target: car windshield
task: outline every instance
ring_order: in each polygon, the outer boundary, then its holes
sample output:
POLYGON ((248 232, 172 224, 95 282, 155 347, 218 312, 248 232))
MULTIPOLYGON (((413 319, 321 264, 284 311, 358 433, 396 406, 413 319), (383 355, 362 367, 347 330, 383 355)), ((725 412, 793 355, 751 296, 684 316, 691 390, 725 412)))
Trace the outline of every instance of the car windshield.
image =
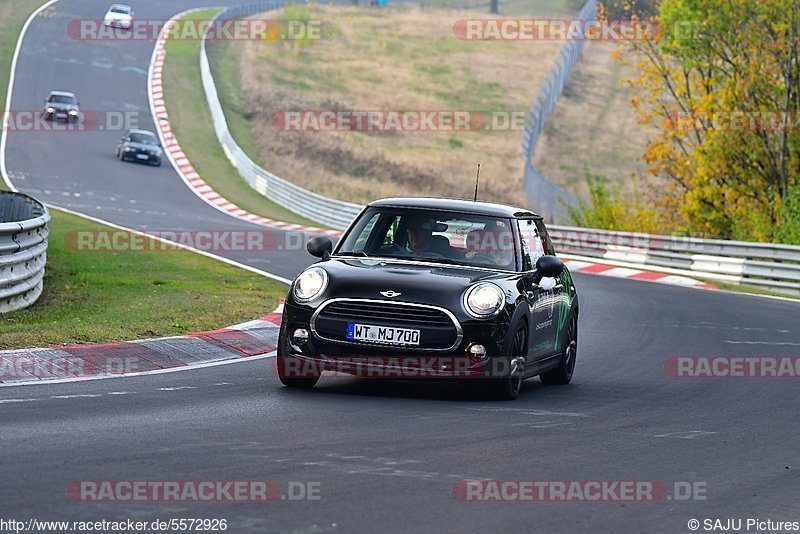
POLYGON ((48 100, 50 103, 69 104, 74 104, 76 100, 74 97, 63 95, 50 95, 48 100))
POLYGON ((110 9, 111 14, 112 13, 121 14, 126 14, 126 15, 130 13, 130 8, 118 6, 115 6, 110 9))
POLYGON ((129 136, 129 142, 148 145, 156 145, 158 144, 154 135, 153 134, 139 133, 131 133, 129 136))
POLYGON ((345 238, 337 251, 337 255, 351 255, 381 258, 389 258, 509 270, 516 270, 514 239, 510 220, 506 218, 460 213, 413 209, 371 207, 361 215, 345 238))

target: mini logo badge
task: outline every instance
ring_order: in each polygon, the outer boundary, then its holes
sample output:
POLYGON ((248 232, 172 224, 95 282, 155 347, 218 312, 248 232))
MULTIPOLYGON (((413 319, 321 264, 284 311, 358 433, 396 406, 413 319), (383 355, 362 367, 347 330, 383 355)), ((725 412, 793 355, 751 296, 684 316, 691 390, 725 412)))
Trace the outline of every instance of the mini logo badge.
POLYGON ((381 291, 380 294, 386 297, 391 298, 401 295, 401 293, 393 291, 394 290, 389 290, 387 291, 381 291))

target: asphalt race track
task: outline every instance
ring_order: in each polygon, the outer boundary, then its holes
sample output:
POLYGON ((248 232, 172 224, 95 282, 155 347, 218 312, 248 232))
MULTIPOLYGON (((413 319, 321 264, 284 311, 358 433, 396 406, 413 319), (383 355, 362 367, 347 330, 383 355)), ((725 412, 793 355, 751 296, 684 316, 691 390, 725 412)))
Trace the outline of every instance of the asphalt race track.
MULTIPOLYGON (((575 380, 568 386, 546 386, 529 379, 519 400, 503 403, 484 401, 463 384, 325 377, 311 392, 282 389, 267 359, 175 373, 70 383, 0 388, 0 518, 64 520, 206 518, 227 518, 229 532, 687 532, 690 518, 800 520, 800 389, 797 378, 676 378, 664 371, 671 356, 797 356, 800 351, 799 303, 576 274, 581 301, 580 338, 575 380), (319 500, 232 503, 76 502, 66 494, 72 480, 257 480, 274 480, 285 492, 291 482, 319 483, 319 500), (665 498, 658 502, 464 502, 454 497, 454 487, 463 479, 661 481, 673 497, 673 483, 692 483, 704 491, 688 501, 665 498)), ((197 229, 258 228, 222 214, 197 198, 166 163, 160 169, 121 164, 112 155, 119 131, 76 134, 10 133, 6 164, 16 187, 46 201, 129 227, 143 229, 197 229)), ((77 92, 83 109, 134 109, 149 117, 144 74, 152 53, 152 42, 105 43, 72 41, 64 32, 66 20, 101 17, 108 2, 63 0, 56 5, 58 17, 37 17, 30 27, 20 55, 12 109, 38 109, 48 90, 63 89, 77 92)), ((234 260, 290 278, 313 258, 302 252, 238 253, 234 260)), ((136 3, 137 18, 166 18, 198 1, 142 1, 136 3)))
MULTIPOLYGON (((134 229, 191 231, 264 230, 262 226, 235 219, 200 200, 182 181, 165 157, 161 168, 120 162, 114 157, 117 142, 124 132, 95 130, 80 132, 9 132, 6 149, 6 164, 9 177, 18 189, 44 201, 134 229)), ((52 7, 58 15, 36 17, 29 27, 20 52, 11 106, 11 110, 40 110, 50 90, 62 89, 76 93, 83 113, 91 112, 100 117, 119 112, 134 112, 139 128, 155 130, 147 96, 146 82, 154 41, 84 41, 71 38, 67 33, 67 26, 72 20, 102 18, 109 2, 61 0, 52 7)), ((269 253, 223 252, 218 253, 280 276, 291 278, 314 259, 308 255, 274 250, 269 253)), ((137 19, 166 20, 178 12, 194 7, 203 7, 195 0, 171 0, 167 2, 148 1, 136 2, 137 19)), ((285 232, 270 230, 277 245, 294 246, 294 241, 286 238, 285 232)), ((212 4, 242 4, 238 0, 212 4)))

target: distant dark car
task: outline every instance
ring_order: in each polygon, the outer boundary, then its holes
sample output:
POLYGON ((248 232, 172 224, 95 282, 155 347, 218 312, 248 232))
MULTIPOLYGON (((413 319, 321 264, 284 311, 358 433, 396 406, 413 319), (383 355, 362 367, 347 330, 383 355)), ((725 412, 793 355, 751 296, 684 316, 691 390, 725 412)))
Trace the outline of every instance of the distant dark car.
POLYGON ((334 249, 330 238, 318 235, 306 244, 310 253, 322 259, 294 279, 285 302, 277 354, 278 375, 283 384, 290 387, 314 387, 323 371, 336 371, 367 376, 454 378, 465 383, 487 385, 494 398, 516 399, 524 379, 538 375, 544 383, 567 384, 572 379, 577 353, 578 300, 570 273, 555 255, 541 216, 524 209, 489 203, 446 199, 402 198, 376 201, 367 206, 354 221, 334 249))
POLYGON ((74 94, 70 92, 60 91, 52 91, 45 100, 45 107, 43 113, 43 117, 48 120, 54 120, 77 121, 79 118, 79 104, 74 94))
POLYGON ((123 161, 134 161, 153 164, 157 166, 161 165, 163 151, 158 139, 155 134, 150 131, 131 129, 119 140, 116 152, 117 158, 123 161))

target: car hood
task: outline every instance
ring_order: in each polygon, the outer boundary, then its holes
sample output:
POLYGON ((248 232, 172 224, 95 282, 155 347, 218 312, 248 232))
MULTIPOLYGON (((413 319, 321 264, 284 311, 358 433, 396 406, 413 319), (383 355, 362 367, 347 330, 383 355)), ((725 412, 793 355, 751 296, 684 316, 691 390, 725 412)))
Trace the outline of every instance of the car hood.
POLYGON ((332 258, 314 265, 326 270, 329 276, 329 285, 325 292, 326 298, 364 298, 441 305, 451 302, 459 302, 465 289, 477 281, 488 280, 493 281, 505 289, 513 285, 518 277, 517 273, 500 273, 492 271, 450 266, 367 258, 352 259, 332 258), (397 293, 393 298, 380 293, 389 291, 397 293))
POLYGON ((140 143, 130 142, 125 142, 125 146, 139 150, 149 151, 159 153, 161 152, 161 149, 157 146, 140 143))
POLYGON ((129 21, 133 18, 128 14, 124 14, 108 12, 105 17, 105 20, 129 21))
POLYGON ((74 104, 66 104, 62 103, 48 102, 45 107, 49 107, 54 109, 58 111, 68 111, 73 109, 77 110, 78 106, 74 104))

